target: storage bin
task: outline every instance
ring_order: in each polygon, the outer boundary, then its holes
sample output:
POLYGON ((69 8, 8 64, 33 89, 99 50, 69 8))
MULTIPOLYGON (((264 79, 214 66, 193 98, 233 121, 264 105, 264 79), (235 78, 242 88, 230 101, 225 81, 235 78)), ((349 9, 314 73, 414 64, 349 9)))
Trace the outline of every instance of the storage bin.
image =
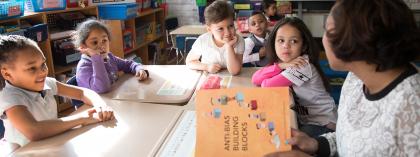
POLYGON ((57 10, 64 10, 66 7, 66 1, 64 0, 26 0, 25 7, 27 9, 31 11, 38 12, 48 11, 57 10))
POLYGON ((98 7, 99 17, 100 19, 113 20, 124 20, 136 17, 137 16, 137 12, 138 6, 136 3, 128 3, 126 4, 117 4, 99 5, 98 7))
POLYGON ((46 24, 39 24, 31 27, 27 28, 24 34, 25 34, 25 36, 37 42, 40 42, 45 41, 48 37, 48 25, 46 24))
POLYGON ((335 71, 330 68, 327 60, 319 60, 320 66, 325 76, 328 80, 330 85, 330 93, 334 100, 337 105, 338 105, 341 92, 341 89, 345 79, 347 76, 347 72, 335 71))
POLYGON ((24 13, 24 0, 12 0, 8 1, 0 1, 0 20, 13 18, 16 17, 22 16, 24 13))
POLYGON ((21 29, 16 31, 11 32, 3 33, 3 35, 16 35, 25 36, 25 29, 21 29))
POLYGON ((81 56, 81 54, 77 51, 76 51, 71 39, 69 38, 64 39, 56 40, 52 41, 52 45, 53 49, 52 48, 53 54, 54 64, 57 65, 65 66, 70 64, 75 63, 80 60, 81 56))

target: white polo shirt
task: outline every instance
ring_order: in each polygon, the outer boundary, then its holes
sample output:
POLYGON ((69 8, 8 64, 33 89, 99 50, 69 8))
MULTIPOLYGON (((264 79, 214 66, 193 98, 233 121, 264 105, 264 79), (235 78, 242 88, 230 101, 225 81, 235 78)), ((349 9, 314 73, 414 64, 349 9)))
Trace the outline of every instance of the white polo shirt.
POLYGON ((4 138, 8 141, 6 142, 20 144, 18 145, 23 146, 30 142, 30 141, 11 124, 5 112, 12 107, 20 105, 25 106, 35 119, 35 120, 40 121, 53 119, 57 119, 57 106, 56 101, 54 97, 57 93, 57 89, 56 80, 53 78, 46 77, 45 84, 43 92, 44 93, 44 97, 38 92, 29 91, 18 87, 13 86, 6 81, 6 85, 0 93, 0 118, 4 121, 5 131, 4 138))
MULTIPOLYGON (((205 64, 220 64, 223 68, 227 68, 226 62, 227 64, 227 49, 224 47, 220 47, 216 46, 215 42, 214 42, 212 34, 210 32, 200 35, 193 45, 191 51, 188 53, 192 53, 192 54, 201 56, 201 62, 205 64)), ((238 40, 234 48, 235 54, 243 54, 244 50, 244 39, 240 36, 236 34, 238 40)))

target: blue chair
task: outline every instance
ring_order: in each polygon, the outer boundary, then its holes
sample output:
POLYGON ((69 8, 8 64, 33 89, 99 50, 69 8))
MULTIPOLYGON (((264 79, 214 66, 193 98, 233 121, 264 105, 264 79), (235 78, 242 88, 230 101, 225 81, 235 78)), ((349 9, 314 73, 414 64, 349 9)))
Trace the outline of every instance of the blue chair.
POLYGON ((190 49, 191 51, 192 46, 195 42, 197 39, 197 37, 186 37, 185 40, 185 52, 186 54, 189 53, 190 49))
POLYGON ((0 119, 0 138, 1 140, 4 136, 5 129, 3 123, 2 119, 1 121, 0 119))
POLYGON ((185 44, 186 36, 178 35, 177 35, 175 39, 176 55, 177 62, 176 62, 177 64, 182 63, 182 61, 185 56, 184 57, 185 51, 185 44), (180 59, 179 57, 180 55, 180 59))
MULTIPOLYGON (((81 101, 72 99, 71 102, 71 103, 75 108, 76 109, 83 105, 83 102, 81 101)), ((66 83, 70 85, 78 86, 76 78, 76 76, 74 76, 70 78, 66 83)))

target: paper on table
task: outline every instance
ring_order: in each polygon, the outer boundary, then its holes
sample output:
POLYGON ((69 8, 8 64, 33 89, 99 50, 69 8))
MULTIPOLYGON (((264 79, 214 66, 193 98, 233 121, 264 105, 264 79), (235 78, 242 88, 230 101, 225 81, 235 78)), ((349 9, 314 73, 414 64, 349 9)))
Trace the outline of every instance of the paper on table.
POLYGON ((173 134, 169 139, 168 142, 163 148, 159 156, 164 157, 190 157, 194 156, 195 143, 196 133, 196 118, 195 111, 186 111, 180 122, 175 129, 176 129, 173 134))
POLYGON ((131 100, 129 99, 136 100, 141 100, 145 99, 145 90, 140 88, 135 87, 131 88, 124 88, 126 89, 115 93, 117 94, 112 98, 114 99, 118 99, 131 100))
POLYGON ((186 87, 181 82, 180 84, 172 82, 167 80, 161 87, 157 92, 157 95, 175 96, 179 96, 184 95, 186 91, 186 87))

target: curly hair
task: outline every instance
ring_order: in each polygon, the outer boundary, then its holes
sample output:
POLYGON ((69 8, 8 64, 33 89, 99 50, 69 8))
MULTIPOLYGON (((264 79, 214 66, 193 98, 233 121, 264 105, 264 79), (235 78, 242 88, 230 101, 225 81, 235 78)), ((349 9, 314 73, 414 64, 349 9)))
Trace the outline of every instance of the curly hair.
MULTIPOLYGON (((16 57, 18 53, 23 52, 25 52, 21 50, 33 49, 42 52, 40 48, 38 46, 36 42, 28 38, 22 36, 16 35, 0 35, 0 68, 4 66, 2 65, 8 64, 14 61, 15 61, 16 57)), ((5 80, 2 75, 1 73, 0 75, 0 91, 5 85, 5 80)))
POLYGON ((403 66, 414 60, 419 56, 420 50, 420 30, 416 25, 414 17, 411 11, 405 3, 401 0, 338 0, 333 8, 330 14, 334 20, 335 26, 333 30, 328 30, 326 34, 332 46, 332 50, 336 57, 344 61, 366 61, 367 63, 377 65, 376 71, 385 71, 394 68, 403 66))

